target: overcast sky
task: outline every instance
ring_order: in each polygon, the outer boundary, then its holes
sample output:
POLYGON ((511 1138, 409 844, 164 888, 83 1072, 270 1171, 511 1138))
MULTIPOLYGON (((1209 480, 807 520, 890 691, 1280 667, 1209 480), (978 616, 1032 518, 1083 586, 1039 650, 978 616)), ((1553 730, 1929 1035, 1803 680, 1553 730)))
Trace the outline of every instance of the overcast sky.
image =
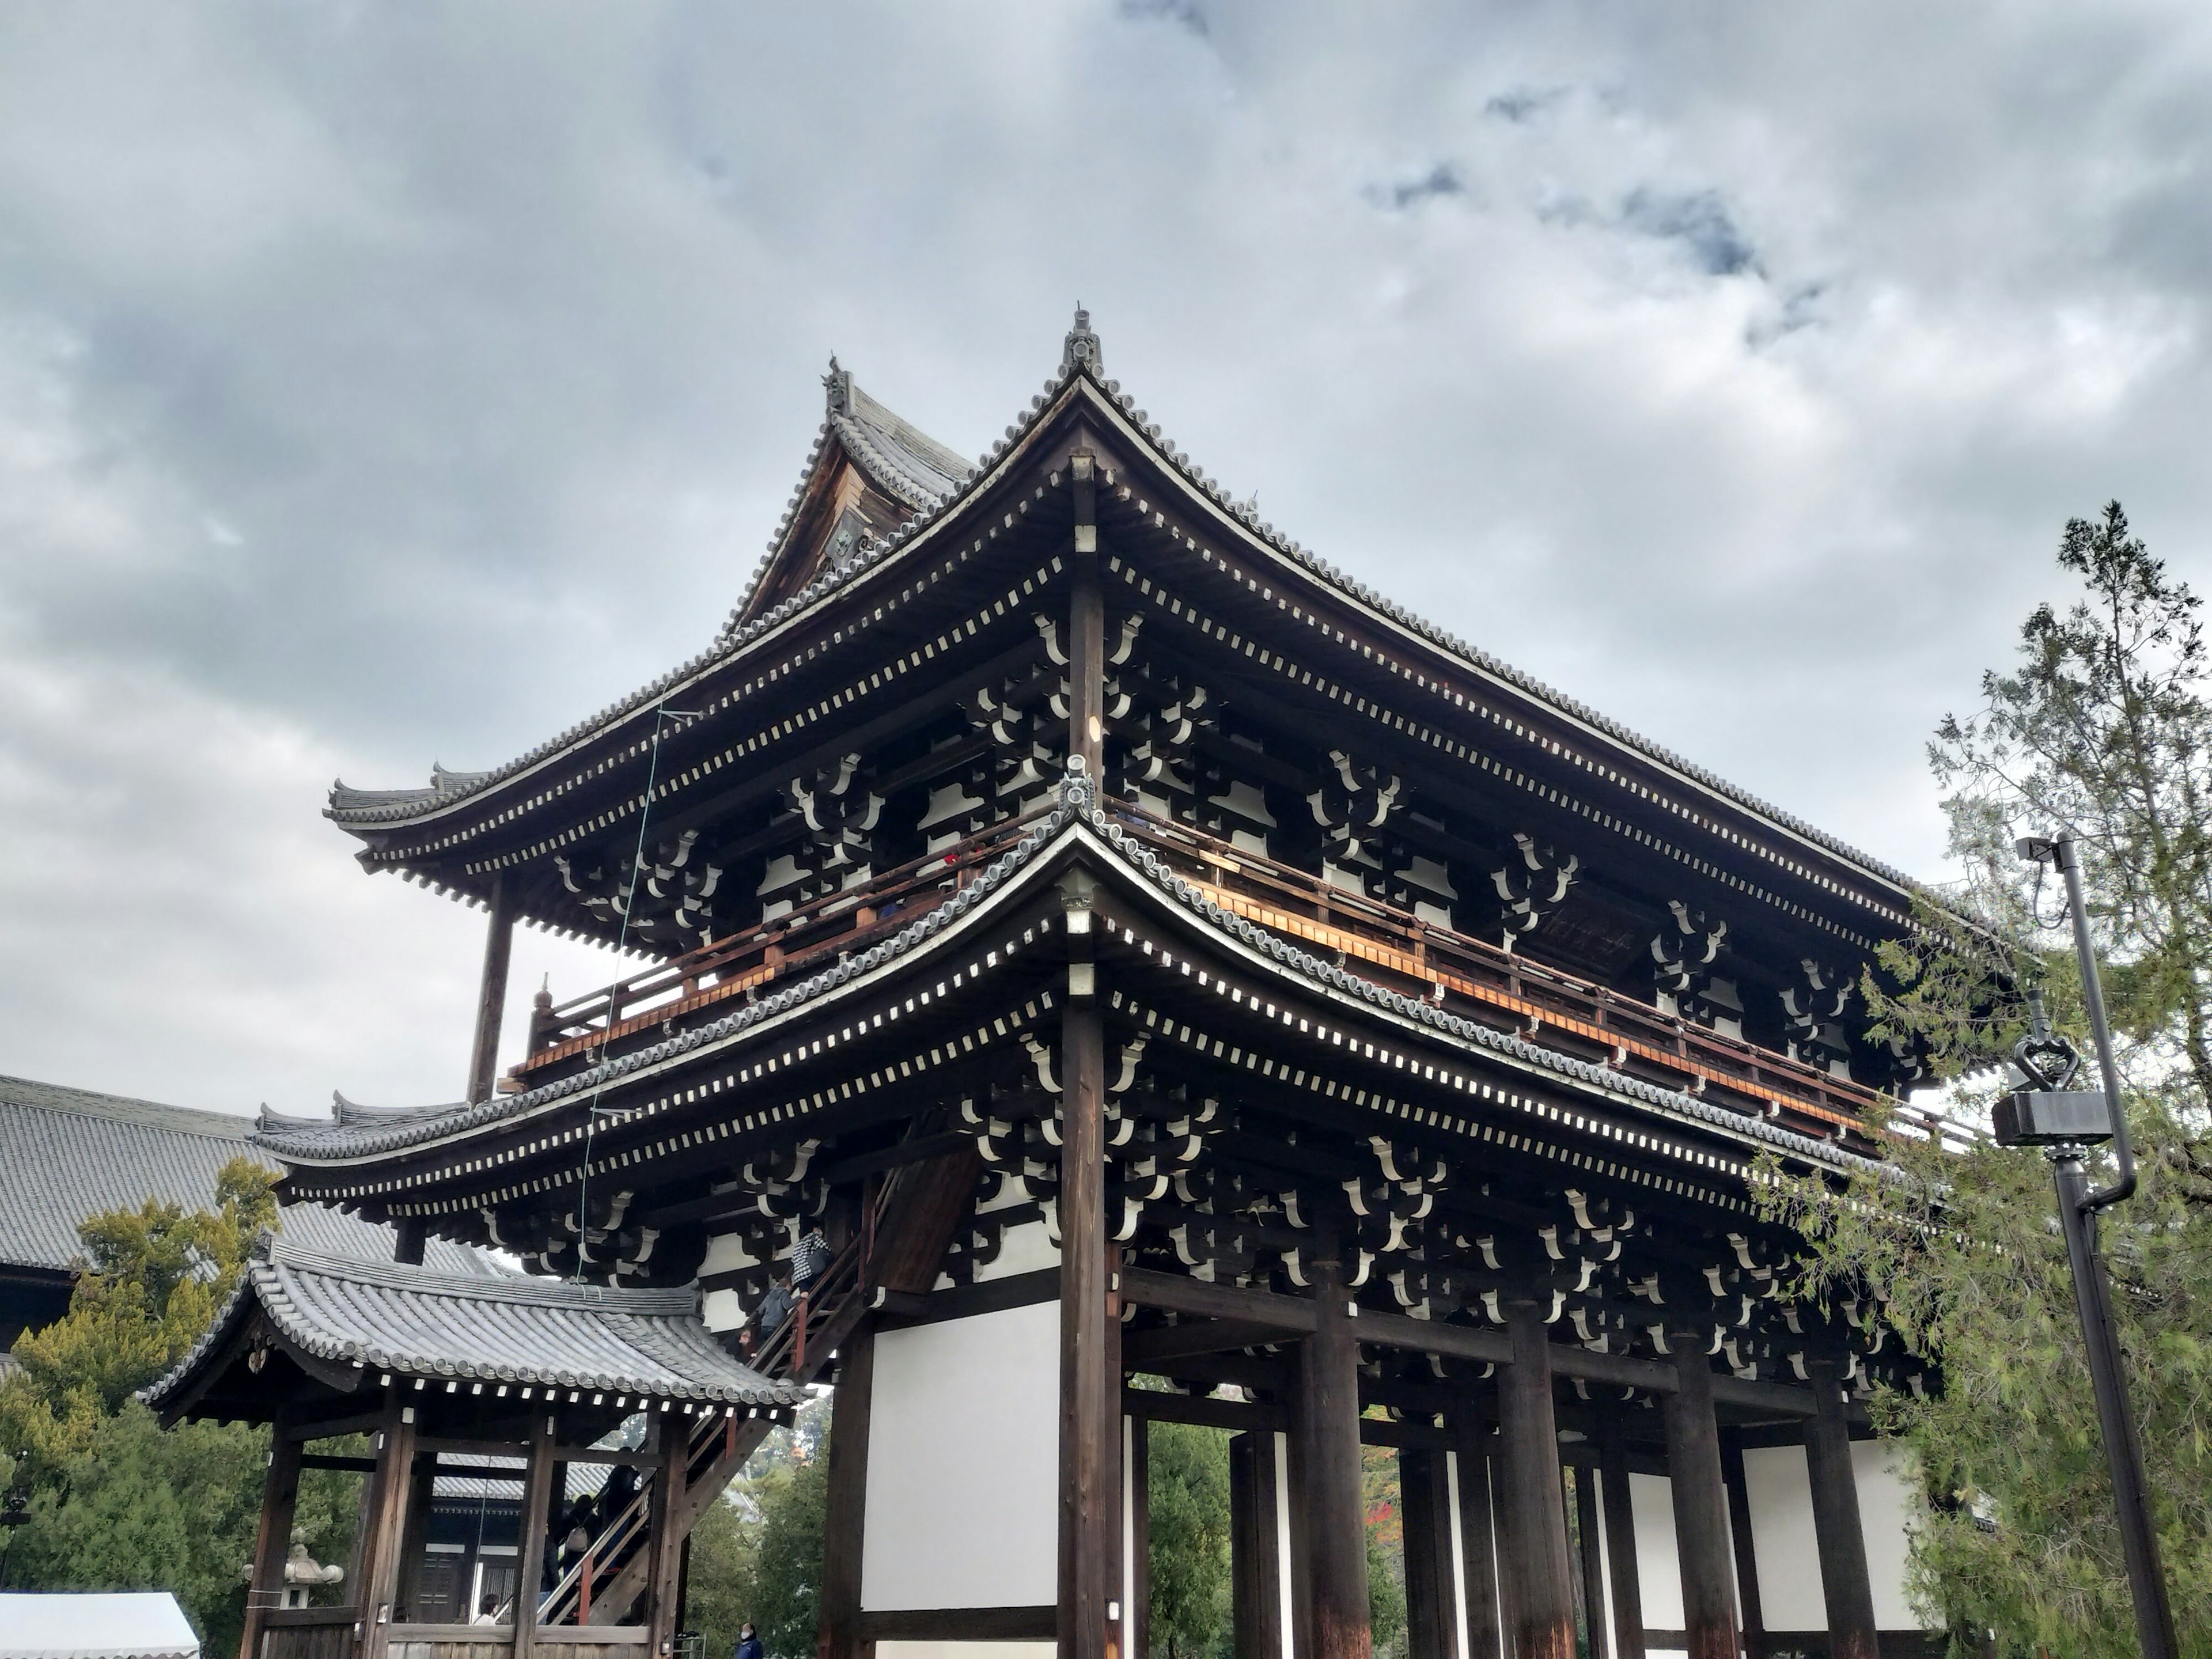
MULTIPOLYGON (((507 760, 702 647, 751 572, 811 444, 832 350, 871 392, 959 450, 982 450, 1053 371, 1073 303, 1091 308, 1108 368, 1200 464, 1322 555, 1479 643, 1880 856, 1940 879, 1943 845, 1922 746, 2057 581, 2051 557, 2063 521, 2118 495, 2156 551, 2210 586, 2212 28, 2203 5, 1471 6, 1120 3, 973 7, 283 4, 0 7, 0 1071, 222 1109, 453 1099, 463 1076, 481 915, 359 868, 319 810, 330 780, 385 787, 507 760)), ((574 994, 613 976, 605 958, 521 933, 514 990, 574 994)))

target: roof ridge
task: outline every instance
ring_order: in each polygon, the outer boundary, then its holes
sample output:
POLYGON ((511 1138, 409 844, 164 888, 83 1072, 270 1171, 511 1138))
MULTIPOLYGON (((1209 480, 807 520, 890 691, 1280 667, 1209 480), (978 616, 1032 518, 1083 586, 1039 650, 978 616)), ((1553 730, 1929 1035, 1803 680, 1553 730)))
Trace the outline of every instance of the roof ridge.
POLYGON ((696 1279, 680 1286, 605 1287, 524 1273, 494 1278, 455 1273, 416 1265, 345 1257, 286 1243, 280 1236, 264 1232, 255 1247, 258 1264, 399 1291, 414 1291, 480 1301, 551 1307, 579 1307, 655 1316, 696 1310, 699 1294, 696 1279))

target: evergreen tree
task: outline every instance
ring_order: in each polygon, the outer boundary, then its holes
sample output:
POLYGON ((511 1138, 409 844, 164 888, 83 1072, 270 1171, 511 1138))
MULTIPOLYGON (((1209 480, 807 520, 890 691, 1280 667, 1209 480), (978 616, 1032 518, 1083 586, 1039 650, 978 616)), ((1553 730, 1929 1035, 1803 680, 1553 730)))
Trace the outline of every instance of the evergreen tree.
POLYGON ((1222 1431, 1190 1425, 1155 1422, 1148 1425, 1148 1536, 1150 1553, 1150 1629, 1152 1650, 1170 1659, 1211 1659, 1227 1651, 1231 1634, 1230 1492, 1227 1437, 1222 1431))
MULTIPOLYGON (((2129 1116, 2144 1172, 2141 1192, 2102 1223, 2126 1370, 2142 1429, 2157 1525, 2184 1652, 2212 1656, 2212 848, 2207 828, 2212 726, 2198 601, 2148 553, 2115 502, 2097 520, 2069 523, 2058 561, 2083 592, 2064 611, 2039 606, 2023 626, 2014 668, 1984 676, 1979 710, 1943 720, 1929 753, 1966 879, 1948 908, 1923 905, 1916 937, 1887 948, 1863 988, 1886 1036, 1928 1044, 1961 1110, 1982 1121, 2005 1079, 1995 1064, 2022 1032, 2022 988, 2044 986, 2057 1025, 2088 1050, 2062 892, 2012 851, 2013 837, 2072 824, 2081 842, 2094 936, 2120 1041, 2129 1116)), ((1914 1535, 1911 1585, 1923 1608, 1956 1632, 1992 1632, 2001 1655, 2124 1656, 2136 1646, 2103 1450, 2047 1166, 2035 1154, 1985 1145, 1960 1155, 1907 1138, 1896 1143, 1897 1176, 1857 1178, 1844 1188, 1778 1177, 1765 1202, 1811 1240, 1802 1289, 1826 1298, 1870 1297, 1910 1346, 1938 1364, 1942 1386, 1925 1395, 1879 1390, 1871 1403, 1879 1422, 1913 1450, 1928 1507, 1914 1535)))

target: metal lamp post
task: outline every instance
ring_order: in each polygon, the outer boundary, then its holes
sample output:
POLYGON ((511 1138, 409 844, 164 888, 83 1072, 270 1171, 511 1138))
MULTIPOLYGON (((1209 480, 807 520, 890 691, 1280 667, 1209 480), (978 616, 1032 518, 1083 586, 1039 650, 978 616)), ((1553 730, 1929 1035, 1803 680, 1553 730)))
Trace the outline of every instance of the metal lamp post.
POLYGON ((2134 1194, 2136 1174, 2087 915, 2075 837, 2068 829, 2053 838, 2022 838, 2016 848, 2025 860, 2051 863, 2063 877, 2102 1090, 2081 1091, 2071 1087, 2082 1062, 2074 1046, 2049 1030, 2037 995, 2031 1032, 2014 1049, 2014 1059, 2031 1086, 2001 1099, 1994 1112, 1995 1138, 2003 1146, 2039 1146, 2051 1166, 2112 1487, 2141 1650, 2145 1659, 2174 1659, 2177 1650, 2171 1609, 2145 1490, 2141 1448, 2111 1316, 2108 1279, 2096 1243, 2096 1213, 2134 1194), (2084 1162, 2089 1146, 2110 1140, 2119 1177, 2109 1187, 2090 1189, 2084 1162))

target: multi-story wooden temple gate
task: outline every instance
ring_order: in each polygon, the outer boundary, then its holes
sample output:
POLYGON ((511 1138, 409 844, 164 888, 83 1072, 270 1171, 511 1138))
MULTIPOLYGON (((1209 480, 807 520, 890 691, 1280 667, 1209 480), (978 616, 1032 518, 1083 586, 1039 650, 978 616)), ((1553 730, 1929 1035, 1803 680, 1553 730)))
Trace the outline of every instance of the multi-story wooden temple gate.
POLYGON ((972 1643, 1054 1644, 1069 1659, 1146 1651, 1145 1422, 1182 1419, 1232 1432, 1237 1651, 1247 1659, 1357 1659, 1369 1650, 1362 1444, 1400 1449, 1413 1659, 1808 1651, 1863 1656, 1919 1643, 1897 1586, 1906 1491, 1856 1402, 1875 1378, 1933 1387, 1887 1331, 1875 1291, 1823 1310, 1782 1294, 1793 1240, 1754 1213, 1759 1159, 1836 1176, 1878 1166, 1888 1133, 1942 1132, 1897 1104, 1919 1057, 1870 1039, 1855 988, 1878 943, 1912 927, 1907 880, 1387 603, 1279 535, 1188 462, 1102 371, 1097 339, 1079 315, 1057 375, 975 466, 890 414, 832 365, 825 423, 769 559, 708 652, 508 766, 410 791, 332 794, 362 862, 487 907, 492 922, 468 1099, 452 1107, 263 1121, 290 1194, 521 1255, 537 1273, 621 1291, 696 1285, 702 1322, 751 1361, 763 1405, 836 1353, 822 1650, 947 1659, 972 1643), (522 1058, 495 1083, 508 938, 517 919, 650 953, 623 983, 536 1012, 522 1058), (837 1262, 792 1322, 757 1316, 799 1239, 818 1230, 837 1262))

